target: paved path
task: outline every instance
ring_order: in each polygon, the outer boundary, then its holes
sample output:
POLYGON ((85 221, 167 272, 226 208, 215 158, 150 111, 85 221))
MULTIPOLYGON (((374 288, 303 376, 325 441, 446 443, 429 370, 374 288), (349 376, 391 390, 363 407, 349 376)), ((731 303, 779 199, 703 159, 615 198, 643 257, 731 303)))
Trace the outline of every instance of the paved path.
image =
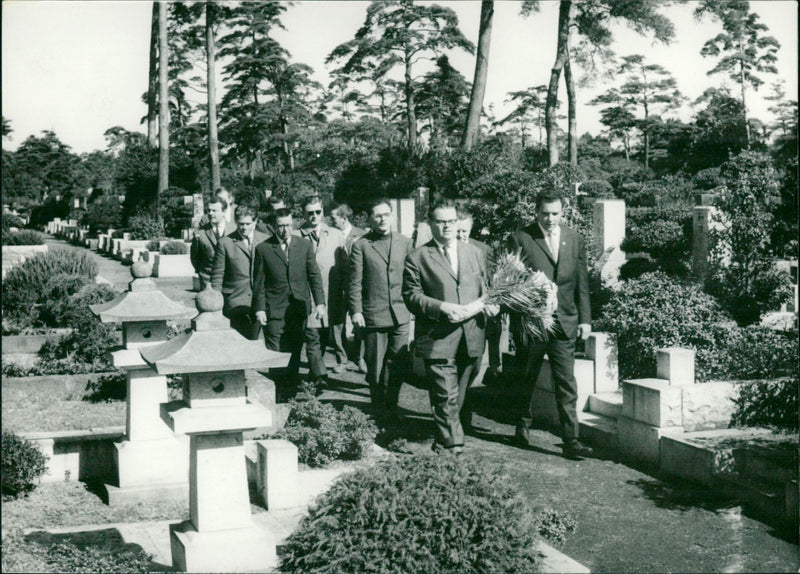
MULTIPOLYGON (((568 536, 563 551, 596 572, 798 572, 798 549, 795 533, 778 531, 746 515, 737 500, 722 497, 714 491, 695 485, 663 479, 656 470, 632 468, 611 458, 574 462, 560 456, 560 439, 545 431, 534 432, 535 446, 523 450, 511 443, 514 427, 505 420, 494 420, 475 415, 473 422, 478 429, 466 440, 467 453, 491 461, 505 464, 510 477, 538 509, 548 507, 570 513, 578 524, 576 532, 568 536)), ((411 452, 429 450, 433 427, 426 391, 405 384, 399 403, 405 415, 403 434, 408 440, 411 452)), ((369 411, 369 394, 362 375, 348 370, 334 379, 322 398, 338 405, 349 404, 369 411)), ((123 289, 130 279, 129 269, 116 261, 93 253, 100 267, 100 275, 123 289)), ((144 523, 125 527, 144 540, 156 533, 159 561, 167 557, 162 524, 144 523)), ((156 280, 172 298, 191 301, 191 278, 180 280, 156 280)), ((53 248, 72 248, 54 239, 53 248)))

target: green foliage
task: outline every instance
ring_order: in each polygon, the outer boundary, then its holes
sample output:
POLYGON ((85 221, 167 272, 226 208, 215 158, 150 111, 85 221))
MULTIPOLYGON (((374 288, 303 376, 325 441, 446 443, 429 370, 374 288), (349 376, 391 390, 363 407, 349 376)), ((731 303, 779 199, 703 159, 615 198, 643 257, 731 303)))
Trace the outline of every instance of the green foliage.
POLYGON ((20 437, 13 432, 2 430, 2 470, 0 477, 2 484, 2 492, 3 498, 16 498, 34 489, 38 480, 45 472, 48 458, 42 453, 36 444, 20 437))
POLYGON ((89 380, 85 389, 86 393, 82 399, 93 403, 117 401, 125 400, 127 395, 127 382, 126 373, 119 371, 113 374, 104 375, 94 380, 89 380))
POLYGON ((341 411, 327 403, 323 403, 312 395, 300 395, 307 400, 292 401, 292 410, 285 427, 275 434, 275 438, 283 438, 295 444, 298 449, 298 460, 312 467, 323 466, 336 459, 353 460, 362 458, 372 444, 377 433, 377 429, 372 421, 360 411, 350 406, 344 406, 341 411))
POLYGON ((594 326, 597 330, 617 333, 620 378, 643 378, 655 376, 656 349, 675 346, 697 349, 696 372, 699 379, 705 379, 714 374, 708 371, 709 355, 713 356, 715 341, 711 326, 731 322, 730 317, 712 297, 702 292, 698 287, 672 279, 660 272, 653 272, 623 283, 621 288, 612 295, 594 326))
POLYGON ((159 248, 160 253, 164 255, 173 255, 184 254, 188 253, 188 247, 184 241, 170 241, 159 248))
POLYGON ((180 237, 183 230, 192 227, 193 204, 184 202, 184 196, 193 194, 183 189, 175 187, 170 187, 161 198, 161 212, 163 215, 163 230, 158 232, 154 229, 151 230, 151 234, 143 239, 151 239, 166 235, 169 237, 180 237))
POLYGON ((164 236, 165 232, 164 227, 164 222, 160 219, 146 213, 141 213, 130 218, 127 227, 131 233, 130 238, 133 240, 149 240, 164 236))
POLYGON ((768 155, 756 152, 744 151, 725 164, 721 171, 727 189, 716 202, 720 212, 713 217, 714 225, 710 233, 711 249, 706 289, 720 299, 741 325, 756 323, 764 312, 777 308, 790 294, 788 274, 775 270, 772 259, 773 249, 770 243, 773 219, 773 206, 781 202, 778 176, 768 155))
POLYGON ((25 221, 20 217, 12 213, 8 212, 4 212, 1 217, 2 223, 2 231, 3 235, 10 232, 12 227, 14 227, 18 229, 22 229, 25 225, 25 221))
POLYGON ((563 544, 566 540, 567 534, 574 532, 577 526, 576 522, 570 514, 558 511, 550 508, 546 508, 537 515, 535 520, 536 528, 539 534, 553 544, 563 544))
POLYGON ((88 226, 91 234, 95 235, 99 232, 105 233, 110 228, 117 228, 121 225, 122 219, 122 209, 117 195, 103 195, 88 204, 82 223, 88 226))
POLYGON ((601 199, 613 199, 614 197, 613 186, 607 181, 600 179, 593 180, 589 180, 582 183, 579 191, 589 197, 601 199))
POLYGON ((536 537, 533 516, 526 501, 511 487, 512 481, 494 465, 487 462, 447 456, 415 455, 380 462, 372 467, 343 477, 311 507, 299 527, 287 540, 280 570, 286 572, 424 572, 433 574, 447 572, 535 572, 537 565, 537 554, 532 545, 536 537))
POLYGON ((5 319, 23 324, 41 324, 39 314, 42 306, 47 303, 53 277, 64 275, 84 277, 86 283, 92 282, 97 274, 97 265, 88 253, 69 250, 54 250, 35 255, 9 270, 3 282, 2 312, 5 319))
POLYGON ((692 183, 695 189, 702 191, 709 191, 717 188, 723 185, 723 181, 720 175, 720 167, 710 167, 699 171, 692 177, 692 183))
POLYGON ((66 314, 70 311, 72 303, 71 297, 89 283, 84 275, 61 273, 53 277, 47 286, 45 297, 39 312, 38 321, 50 327, 64 327, 71 326, 66 320, 66 314))
POLYGON ((711 364, 717 363, 715 378, 738 379, 771 379, 789 376, 798 377, 797 339, 797 331, 789 332, 782 332, 767 328, 753 325, 743 328, 732 326, 712 326, 716 356, 709 356, 707 361, 711 364))
POLYGON ((42 233, 32 230, 23 229, 18 231, 9 233, 3 232, 2 239, 2 243, 4 246, 27 245, 45 245, 45 237, 42 233))
POLYGON ((773 426, 796 433, 798 429, 798 394, 800 390, 797 377, 787 379, 767 381, 761 381, 740 385, 738 398, 734 399, 736 407, 733 417, 733 424, 740 426, 773 426))
POLYGON ((628 253, 647 253, 656 259, 686 259, 690 253, 692 232, 692 210, 687 206, 676 205, 668 207, 638 208, 630 208, 626 210, 626 233, 621 248, 628 253))

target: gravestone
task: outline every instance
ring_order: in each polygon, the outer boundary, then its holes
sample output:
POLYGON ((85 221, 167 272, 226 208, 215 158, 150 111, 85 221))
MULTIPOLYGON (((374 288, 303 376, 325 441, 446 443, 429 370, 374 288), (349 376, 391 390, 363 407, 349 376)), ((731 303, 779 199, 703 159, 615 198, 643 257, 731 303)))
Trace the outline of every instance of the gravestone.
POLYGON ((160 345, 140 349, 141 356, 159 375, 184 374, 183 400, 162 404, 161 417, 173 430, 190 436, 190 520, 170 526, 170 539, 174 569, 188 572, 224 572, 265 571, 276 562, 276 543, 266 531, 255 526, 251 518, 243 432, 271 424, 272 413, 262 405, 248 401, 246 394, 245 370, 287 366, 290 355, 267 350, 261 342, 247 340, 230 327, 230 322, 222 315, 223 297, 209 286, 196 297, 199 314, 192 322, 192 330, 160 345))
POLYGON ((195 315, 195 311, 170 299, 159 290, 151 278, 152 266, 143 260, 131 266, 132 280, 127 291, 110 302, 89 306, 103 323, 122 323, 123 349, 111 353, 114 366, 127 372, 126 439, 114 445, 118 478, 117 485, 105 485, 110 505, 185 499, 188 495, 188 442, 185 437, 176 437, 172 431, 160 418, 160 405, 168 399, 167 377, 155 373, 141 358, 138 350, 167 341, 167 320, 187 319, 195 315))

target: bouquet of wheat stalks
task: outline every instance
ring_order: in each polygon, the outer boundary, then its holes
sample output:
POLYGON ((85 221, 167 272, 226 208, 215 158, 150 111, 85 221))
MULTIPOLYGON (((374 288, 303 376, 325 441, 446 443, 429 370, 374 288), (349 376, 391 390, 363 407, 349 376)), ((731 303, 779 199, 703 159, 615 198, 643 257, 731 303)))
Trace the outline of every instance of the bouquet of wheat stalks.
POLYGON ((554 316, 557 306, 557 287, 542 271, 533 271, 524 265, 519 252, 508 252, 502 251, 489 262, 490 277, 483 296, 467 306, 474 314, 481 311, 485 305, 498 305, 520 316, 522 327, 533 340, 546 340, 554 329, 554 316))

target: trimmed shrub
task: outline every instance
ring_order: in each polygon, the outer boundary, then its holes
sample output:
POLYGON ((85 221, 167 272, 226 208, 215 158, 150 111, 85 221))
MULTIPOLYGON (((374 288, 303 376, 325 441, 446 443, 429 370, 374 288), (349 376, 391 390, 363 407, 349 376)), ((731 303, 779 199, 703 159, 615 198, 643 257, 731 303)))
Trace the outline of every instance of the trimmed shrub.
POLYGON ((375 424, 362 412, 350 406, 344 406, 341 411, 327 403, 323 403, 313 396, 301 394, 298 398, 306 400, 292 400, 292 409, 286 424, 274 437, 288 440, 298 446, 298 460, 312 467, 323 466, 336 459, 351 460, 361 459, 374 441, 377 431, 375 424))
POLYGON ((71 303, 70 298, 88 284, 85 276, 73 274, 60 274, 53 277, 49 285, 43 302, 40 310, 38 320, 42 323, 51 327, 58 327, 71 326, 64 320, 64 316, 70 308, 71 303))
POLYGON ((740 386, 740 392, 735 401, 736 409, 733 416, 733 424, 739 426, 773 426, 796 433, 799 427, 798 422, 798 393, 800 389, 797 377, 788 379, 767 381, 760 381, 740 386))
POLYGON ((691 251, 692 229, 692 210, 687 204, 678 206, 645 208, 631 208, 626 210, 626 235, 621 248, 628 253, 646 253, 657 259, 673 259, 682 260, 687 259, 691 251))
POLYGON ((589 180, 582 183, 579 189, 581 193, 593 198, 614 198, 613 186, 605 180, 589 180))
POLYGON ((715 356, 707 358, 710 366, 715 360, 722 364, 716 369, 719 373, 718 378, 723 376, 728 379, 771 379, 789 376, 798 377, 798 364, 797 347, 798 331, 782 332, 754 325, 743 328, 735 327, 716 327, 715 338, 717 342, 715 356))
POLYGON ((148 241, 146 245, 146 250, 151 251, 158 252, 160 249, 160 241, 169 239, 165 237, 158 237, 158 238, 148 241))
POLYGON ((47 302, 47 298, 52 279, 59 275, 76 275, 84 277, 87 283, 92 282, 97 274, 97 265, 88 253, 69 250, 55 250, 35 255, 9 270, 3 283, 2 311, 5 319, 25 324, 34 324, 39 322, 38 314, 41 305, 47 302))
POLYGON ((141 213, 130 218, 128 222, 128 228, 130 231, 132 240, 149 240, 164 236, 165 232, 163 222, 160 218, 156 218, 151 215, 145 213, 141 213))
POLYGON ((708 373, 708 352, 714 353, 715 339, 711 326, 733 323, 731 318, 712 297, 702 292, 697 286, 672 279, 661 272, 652 272, 623 283, 620 289, 611 296, 595 326, 597 330, 615 332, 618 338, 619 373, 621 379, 651 377, 655 375, 657 348, 676 346, 696 349, 696 375, 702 380, 715 373, 708 373))
POLYGON ((186 243, 182 241, 170 241, 162 246, 159 251, 162 255, 171 255, 184 254, 188 253, 188 249, 186 243))
POLYGON ((34 230, 23 229, 18 231, 9 233, 4 233, 2 237, 2 244, 5 246, 30 245, 45 245, 45 235, 39 232, 34 230))
POLYGON ((34 489, 38 480, 46 472, 46 463, 48 459, 33 442, 24 439, 12 432, 3 430, 2 435, 2 443, 1 447, 2 457, 0 478, 3 498, 16 498, 34 489))
POLYGON ((21 217, 12 213, 8 212, 4 212, 0 218, 2 221, 2 232, 4 235, 10 231, 12 227, 20 229, 25 226, 25 220, 21 217))
POLYGON ((117 373, 102 376, 95 380, 88 381, 85 389, 86 393, 83 397, 83 400, 94 403, 126 400, 127 379, 126 374, 121 371, 115 372, 117 373))
POLYGON ((95 235, 99 232, 104 232, 111 228, 117 228, 121 224, 122 218, 122 207, 117 196, 104 196, 98 198, 88 205, 83 221, 89 228, 92 235, 95 235))
POLYGON ((537 570, 538 555, 533 546, 537 530, 527 502, 511 485, 513 481, 488 462, 448 456, 416 455, 380 462, 370 468, 342 477, 310 509, 298 528, 287 540, 280 570, 284 572, 425 572, 431 574, 447 572, 533 572, 537 570))

